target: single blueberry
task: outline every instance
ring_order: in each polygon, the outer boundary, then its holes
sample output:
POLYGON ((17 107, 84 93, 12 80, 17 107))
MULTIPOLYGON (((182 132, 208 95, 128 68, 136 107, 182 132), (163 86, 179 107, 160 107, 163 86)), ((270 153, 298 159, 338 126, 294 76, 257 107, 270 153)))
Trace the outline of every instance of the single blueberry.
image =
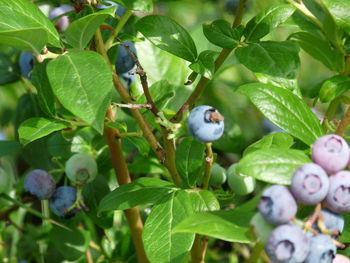
POLYGON ((332 263, 350 263, 350 259, 343 255, 339 254, 337 254, 334 259, 332 263))
POLYGON ((267 243, 265 249, 270 259, 275 263, 302 263, 306 258, 309 252, 309 241, 308 239, 300 227, 292 224, 285 224, 279 226, 271 232, 267 243))
POLYGON ((224 130, 224 119, 222 115, 214 108, 206 105, 202 105, 194 108, 191 112, 188 118, 187 122, 187 126, 189 130, 193 137, 202 142, 212 142, 219 139, 222 135, 224 130))
POLYGON ((272 185, 263 191, 258 207, 260 212, 266 221, 273 224, 283 224, 289 222, 291 218, 295 217, 297 210, 297 205, 295 200, 289 191, 287 187, 280 185, 272 185))
POLYGON ((312 146, 312 158, 314 162, 322 167, 328 174, 333 174, 345 168, 349 161, 350 152, 349 151, 349 147, 345 140, 341 137, 334 134, 330 134, 319 138, 312 146))
POLYGON ((294 173, 292 178, 291 187, 291 191, 296 199, 304 204, 309 205, 316 204, 320 202, 326 197, 329 187, 329 179, 326 173, 319 165, 312 163, 308 163, 298 168, 294 173))
POLYGON ((56 186, 55 182, 52 176, 45 171, 44 170, 36 169, 37 170, 33 170, 29 173, 28 174, 25 179, 24 186, 25 190, 27 191, 41 200, 48 199, 52 196, 55 190, 56 186))
POLYGON ((130 88, 131 84, 132 85, 136 78, 136 74, 130 74, 130 70, 129 72, 123 73, 122 72, 121 76, 125 82, 128 88, 130 88))
POLYGON ((97 164, 94 158, 91 156, 87 154, 83 153, 77 153, 70 157, 65 166, 65 171, 67 176, 73 183, 78 184, 85 184, 90 182, 94 180, 96 177, 98 173, 97 168, 97 164))
POLYGON ((30 73, 32 72, 34 64, 34 58, 32 52, 22 52, 19 58, 19 63, 20 71, 23 76, 24 77, 28 79, 32 78, 31 77, 30 73))
MULTIPOLYGON (((117 74, 127 73, 128 72, 133 69, 133 68, 135 65, 134 59, 131 57, 127 50, 123 45, 119 45, 118 52, 118 57, 116 63, 116 70, 117 74)), ((131 52, 136 56, 137 54, 136 49, 134 45, 131 41, 127 41, 123 43, 128 46, 131 52)))
POLYGON ((121 17, 125 14, 126 10, 127 9, 123 7, 112 1, 107 0, 103 2, 105 3, 103 4, 98 4, 96 7, 100 9, 105 9, 109 8, 113 6, 116 6, 117 8, 115 13, 120 17, 121 17))
POLYGON ((75 208, 69 211, 67 210, 76 202, 77 196, 77 192, 75 188, 68 186, 62 186, 57 188, 50 201, 49 205, 52 212, 58 216, 64 218, 69 218, 75 215, 77 211, 77 209, 75 208))
MULTIPOLYGON (((73 10, 75 9, 72 6, 64 4, 52 9, 49 14, 49 19, 51 20, 55 19, 55 18, 73 10)), ((66 30, 70 23, 68 16, 61 16, 57 21, 55 25, 57 29, 61 32, 63 32, 66 30)))
POLYGON ((330 183, 330 185, 328 193, 326 197, 326 203, 328 208, 332 211, 336 213, 341 213, 350 212, 350 172, 348 171, 340 171, 334 175, 329 177, 330 183))
POLYGON ((313 236, 310 238, 310 251, 304 263, 332 263, 334 256, 335 258, 336 251, 336 247, 331 238, 327 235, 322 234, 318 234, 313 236))

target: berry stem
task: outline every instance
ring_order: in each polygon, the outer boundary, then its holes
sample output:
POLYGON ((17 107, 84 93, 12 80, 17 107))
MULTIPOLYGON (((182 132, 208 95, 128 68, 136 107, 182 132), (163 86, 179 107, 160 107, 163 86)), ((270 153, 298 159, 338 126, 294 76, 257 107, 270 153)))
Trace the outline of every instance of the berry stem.
POLYGON ((211 175, 211 171, 213 163, 213 158, 212 143, 206 143, 205 158, 205 171, 203 183, 203 189, 208 189, 210 179, 211 175))
MULTIPOLYGON (((182 119, 183 111, 192 108, 192 107, 195 102, 201 95, 209 81, 209 79, 208 79, 203 76, 202 76, 196 86, 194 90, 190 96, 183 104, 172 119, 172 122, 178 122, 182 119)), ((232 28, 236 28, 237 27, 241 24, 244 13, 244 11, 246 4, 248 0, 240 0, 232 27, 232 28)), ((234 49, 232 48, 229 49, 224 47, 215 61, 215 72, 217 72, 220 67, 234 49)))
POLYGON ((321 203, 318 203, 316 206, 315 210, 313 214, 305 223, 304 228, 308 231, 310 231, 312 228, 313 224, 317 221, 320 216, 321 210, 321 203))
MULTIPOLYGON (((49 204, 48 200, 41 200, 41 212, 44 218, 42 219, 42 225, 44 230, 48 224, 47 220, 44 219, 45 218, 49 218, 50 216, 49 208, 49 204)), ((41 262, 43 263, 45 262, 44 257, 45 254, 47 249, 47 245, 45 242, 41 242, 39 243, 39 247, 41 262)))

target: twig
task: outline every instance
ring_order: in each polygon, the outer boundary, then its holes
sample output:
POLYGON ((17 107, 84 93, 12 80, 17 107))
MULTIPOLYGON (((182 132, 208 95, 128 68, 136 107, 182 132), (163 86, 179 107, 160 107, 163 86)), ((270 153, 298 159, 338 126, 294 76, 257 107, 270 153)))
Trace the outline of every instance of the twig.
POLYGON ((127 104, 113 103, 112 105, 117 107, 124 108, 137 109, 146 108, 150 109, 153 107, 149 104, 133 104, 129 103, 127 104))
POLYGON ((213 158, 212 143, 206 143, 206 148, 205 165, 205 171, 203 183, 203 189, 208 189, 210 179, 211 175, 211 170, 213 162, 213 158))
POLYGON ((128 53, 135 63, 137 67, 136 70, 136 72, 140 77, 141 84, 147 101, 151 106, 151 108, 150 108, 153 114, 157 117, 158 117, 159 110, 155 104, 150 93, 147 79, 147 75, 139 61, 137 57, 131 50, 129 46, 121 41, 121 40, 117 38, 117 39, 124 48, 126 49, 128 53))

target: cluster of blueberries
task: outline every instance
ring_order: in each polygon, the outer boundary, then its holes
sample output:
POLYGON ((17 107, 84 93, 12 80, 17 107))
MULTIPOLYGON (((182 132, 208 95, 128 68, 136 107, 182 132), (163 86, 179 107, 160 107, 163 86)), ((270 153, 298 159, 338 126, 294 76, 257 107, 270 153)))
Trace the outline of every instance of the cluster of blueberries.
MULTIPOLYGON (((123 79, 129 88, 135 80, 136 77, 133 71, 135 71, 135 63, 133 59, 129 54, 127 50, 124 45, 119 45, 118 50, 118 56, 115 65, 117 74, 123 79)), ((59 32, 64 32, 70 24, 69 17, 65 14, 70 12, 74 10, 73 6, 63 4, 54 8, 50 11, 48 15, 49 19, 55 21, 55 25, 59 32)), ((30 79, 34 64, 34 58, 32 52, 23 52, 20 56, 19 61, 19 65, 21 73, 25 78, 30 79)), ((123 16, 126 10, 124 7, 120 6, 114 2, 110 1, 105 1, 105 4, 100 4, 96 6, 99 9, 104 9, 109 8, 113 6, 117 6, 116 13, 119 17, 123 16)), ((136 49, 132 41, 127 41, 123 43, 128 46, 131 52, 132 52, 136 55, 137 54, 136 49)))
MULTIPOLYGON (((54 178, 46 170, 36 169, 28 173, 25 179, 24 186, 25 190, 40 200, 49 200, 49 205, 52 212, 58 216, 64 218, 69 218, 75 215, 79 209, 77 207, 83 204, 82 200, 77 200, 77 189, 70 186, 61 186, 56 188, 56 184, 54 178)), ((84 153, 76 153, 65 163, 65 172, 67 176, 73 184, 77 185, 78 188, 84 184, 88 183, 94 180, 97 175, 97 165, 95 159, 89 155, 84 153)))
POLYGON ((337 240, 344 227, 344 219, 340 214, 350 212, 350 171, 343 170, 350 165, 350 153, 349 146, 341 136, 331 134, 319 138, 312 146, 312 162, 300 167, 293 173, 290 190, 284 185, 272 185, 263 191, 258 207, 261 214, 266 221, 277 226, 270 234, 265 249, 271 260, 276 263, 315 263, 350 262, 350 261, 339 254, 335 260, 337 246, 343 246, 337 240), (304 223, 295 218, 298 208, 297 201, 305 205, 316 205, 315 211, 304 223))

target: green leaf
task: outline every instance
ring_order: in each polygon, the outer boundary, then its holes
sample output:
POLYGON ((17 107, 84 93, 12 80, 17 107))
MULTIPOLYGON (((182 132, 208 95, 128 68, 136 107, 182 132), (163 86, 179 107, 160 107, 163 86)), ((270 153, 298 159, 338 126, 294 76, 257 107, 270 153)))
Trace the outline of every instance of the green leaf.
POLYGON ((146 204, 152 204, 158 202, 162 198, 167 195, 168 195, 177 190, 176 186, 171 183, 162 180, 157 178, 140 178, 130 183, 120 186, 105 196, 101 201, 99 205, 99 213, 106 211, 117 210, 123 210, 131 208, 139 205, 146 204))
POLYGON ((180 232, 201 234, 230 242, 249 243, 251 242, 247 234, 249 227, 250 218, 255 214, 251 211, 246 211, 239 209, 235 209, 231 210, 208 212, 196 213, 182 221, 174 228, 173 233, 180 233, 180 232))
POLYGON ((20 143, 16 141, 4 140, 0 140, 0 157, 11 154, 15 153, 22 148, 20 143))
POLYGON ((145 137, 141 136, 128 136, 130 137, 126 137, 126 139, 136 146, 140 154, 143 155, 147 156, 149 154, 150 150, 150 146, 145 137))
POLYGON ((66 128, 69 126, 67 122, 65 122, 53 119, 43 118, 30 118, 23 122, 18 129, 20 142, 25 145, 33 141, 43 137, 54 132, 54 131, 58 131, 66 128))
POLYGON ((197 50, 194 42, 189 33, 181 26, 176 22, 168 17, 157 15, 150 15, 140 19, 136 24, 137 30, 141 32, 146 38, 159 48, 164 50, 174 55, 182 58, 193 63, 197 57, 197 50))
POLYGON ((268 8, 260 13, 249 21, 243 33, 247 41, 256 41, 263 37, 290 17, 293 13, 295 9, 292 5, 284 4, 286 5, 273 5, 272 7, 268 8))
POLYGON ((49 234, 48 239, 52 242, 59 253, 67 260, 71 261, 75 261, 85 254, 86 249, 89 247, 89 243, 91 239, 91 235, 90 235, 89 231, 81 229, 75 227, 74 229, 70 230, 54 225, 49 234))
POLYGON ((41 11, 37 6, 30 1, 26 0, 0 0, 0 40, 3 36, 7 39, 14 37, 18 37, 18 41, 23 43, 27 41, 31 45, 35 47, 34 51, 41 50, 43 46, 39 45, 39 40, 42 41, 44 34, 49 44, 59 47, 61 46, 59 35, 53 24, 51 22, 41 11))
POLYGON ((200 53, 197 61, 193 63, 189 66, 192 70, 209 79, 212 79, 214 75, 215 71, 215 60, 219 53, 214 51, 208 50, 207 50, 200 53))
POLYGON ((108 16, 114 16, 115 11, 116 7, 112 7, 83 17, 77 20, 73 21, 65 31, 65 36, 67 41, 72 47, 81 49, 85 48, 95 33, 98 28, 104 21, 108 16))
POLYGON ((220 205, 217 199, 213 193, 207 190, 189 190, 188 193, 190 197, 192 206, 193 207, 193 211, 197 212, 212 211, 220 210, 220 205))
POLYGON ((285 88, 292 91, 295 94, 299 97, 302 97, 302 95, 299 88, 297 84, 297 79, 291 79, 279 77, 276 77, 261 73, 254 73, 259 82, 266 84, 270 84, 277 87, 285 88))
POLYGON ((273 41, 265 41, 267 42, 252 43, 245 47, 238 48, 235 53, 239 61, 245 66, 252 71, 262 73, 273 76, 277 77, 281 77, 289 79, 295 79, 300 65, 299 57, 298 55, 299 51, 299 47, 292 41, 275 42, 273 41))
POLYGON ((189 196, 185 191, 181 190, 182 191, 175 192, 165 197, 157 204, 153 207, 151 212, 146 221, 143 232, 142 237, 147 256, 150 262, 165 263, 171 262, 174 263, 182 263, 190 250, 194 240, 194 234, 188 233, 180 233, 172 234, 173 228, 181 221, 190 216, 193 212, 189 196))
POLYGON ((350 2, 342 0, 323 0, 323 1, 328 8, 330 12, 333 16, 334 17, 337 24, 342 28, 349 34, 350 34, 350 2))
POLYGON ((257 150, 264 149, 276 148, 285 149, 289 149, 293 144, 293 137, 286 133, 283 133, 280 132, 276 133, 272 133, 265 136, 261 139, 250 145, 245 149, 243 154, 244 156, 248 154, 257 150))
POLYGON ((305 102, 288 90, 273 86, 268 84, 253 83, 251 84, 247 84, 239 87, 238 91, 243 94, 247 95, 251 101, 265 116, 268 119, 273 123, 285 131, 309 145, 313 143, 317 139, 323 135, 323 131, 317 116, 313 113, 305 102))
POLYGON ((328 41, 324 39, 317 35, 307 32, 297 32, 292 34, 289 38, 294 40, 298 42, 301 48, 311 56, 322 63, 331 70, 335 72, 339 72, 343 71, 344 65, 343 55, 337 50, 333 49, 328 41))
POLYGON ((152 0, 115 0, 113 1, 127 8, 132 10, 136 10, 142 12, 152 12, 153 10, 153 4, 152 0))
POLYGON ((187 137, 179 144, 176 150, 176 165, 181 178, 185 181, 188 186, 194 186, 202 168, 204 160, 204 155, 205 145, 199 142, 191 137, 187 137))
POLYGON ((232 29, 231 25, 228 21, 220 19, 216 20, 210 24, 203 24, 203 32, 207 39, 212 43, 223 48, 235 48, 238 44, 241 37, 241 36, 240 32, 236 29, 232 29))
POLYGON ((100 202, 106 194, 110 193, 110 191, 107 180, 102 176, 97 176, 94 181, 86 185, 84 185, 83 192, 84 201, 89 209, 86 213, 91 219, 94 223, 103 228, 107 229, 113 227, 113 212, 105 212, 98 216, 98 210, 100 202))
POLYGON ((47 32, 42 28, 32 28, 30 29, 26 29, 0 32, 0 43, 20 48, 26 51, 33 51, 36 53, 40 53, 43 48, 48 41, 48 37, 47 32))
POLYGON ((47 74, 46 69, 48 62, 46 59, 43 63, 37 63, 32 71, 31 80, 37 91, 40 107, 47 115, 52 117, 55 116, 56 112, 55 105, 55 99, 47 74))
POLYGON ((319 94, 319 97, 322 102, 329 102, 333 100, 337 97, 341 95, 350 89, 350 79, 348 76, 344 75, 337 75, 330 78, 323 83, 319 94))
POLYGON ((297 168, 312 161, 309 158, 303 151, 291 149, 279 148, 271 148, 267 149, 258 150, 244 156, 239 162, 237 168, 237 172, 245 176, 251 176, 257 179, 268 183, 275 184, 281 184, 288 185, 290 184, 292 175, 297 168))
POLYGON ((89 51, 78 51, 68 53, 60 56, 49 63, 47 67, 47 71, 49 80, 54 93, 63 106, 75 115, 93 126, 98 132, 102 133, 103 129, 105 114, 110 101, 111 92, 113 88, 112 75, 104 58, 95 52, 89 51))

